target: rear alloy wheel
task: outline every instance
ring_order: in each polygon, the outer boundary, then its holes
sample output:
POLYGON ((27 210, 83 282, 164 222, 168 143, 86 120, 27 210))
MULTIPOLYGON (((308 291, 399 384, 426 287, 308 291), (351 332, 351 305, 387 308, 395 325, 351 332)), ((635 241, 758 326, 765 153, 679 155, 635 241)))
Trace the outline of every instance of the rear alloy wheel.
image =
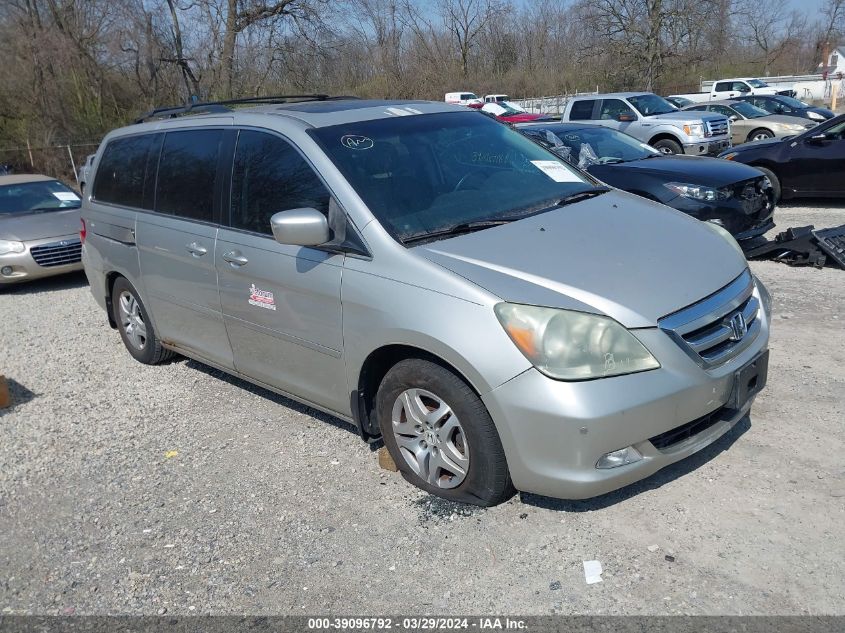
POLYGON ((164 348, 156 335, 148 314, 134 287, 125 278, 121 277, 116 280, 112 289, 111 299, 113 316, 125 346, 131 355, 137 360, 145 364, 157 364, 173 356, 173 352, 164 348))
POLYGON ((757 141, 769 139, 774 137, 774 133, 770 130, 761 128, 753 131, 750 133, 747 140, 750 141, 757 141))
POLYGON ((432 361, 414 358, 400 361, 389 370, 382 381, 376 396, 376 414, 385 444, 399 470, 407 481, 431 494, 454 501, 489 506, 503 502, 514 493, 503 448, 496 428, 484 404, 472 388, 458 376, 445 367, 432 361))
POLYGON ((653 144, 653 147, 665 155, 674 155, 683 153, 683 149, 681 145, 675 141, 670 139, 662 139, 653 144))

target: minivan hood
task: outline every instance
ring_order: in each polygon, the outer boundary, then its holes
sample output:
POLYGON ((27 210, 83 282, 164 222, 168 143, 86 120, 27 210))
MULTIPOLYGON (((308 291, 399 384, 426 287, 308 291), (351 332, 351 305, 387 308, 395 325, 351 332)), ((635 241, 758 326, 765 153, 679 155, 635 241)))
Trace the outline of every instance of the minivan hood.
POLYGON ((657 156, 642 160, 591 166, 587 168, 588 172, 600 179, 606 174, 621 170, 631 171, 632 175, 655 176, 664 178, 666 182, 676 182, 703 185, 711 187, 723 187, 762 176, 759 171, 746 165, 715 158, 680 155, 674 156, 657 156))
POLYGON ((415 247, 414 252, 469 280, 506 301, 593 312, 610 316, 629 328, 654 327, 659 318, 712 294, 740 275, 747 266, 745 259, 714 230, 680 212, 630 194, 614 190, 592 199, 504 225, 415 247))
POLYGON ((65 209, 65 210, 6 216, 8 215, 0 215, 0 239, 5 239, 19 241, 25 241, 64 236, 78 233, 80 228, 80 208, 65 209))

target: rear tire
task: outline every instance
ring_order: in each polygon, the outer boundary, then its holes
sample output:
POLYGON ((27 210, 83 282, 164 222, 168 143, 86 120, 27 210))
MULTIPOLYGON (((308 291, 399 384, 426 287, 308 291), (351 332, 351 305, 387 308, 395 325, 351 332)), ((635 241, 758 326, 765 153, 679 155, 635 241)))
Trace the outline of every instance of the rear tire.
POLYGON ((747 142, 763 140, 769 139, 775 137, 774 133, 770 130, 764 128, 760 128, 752 131, 747 138, 747 142))
POLYGON ((515 492, 510 478, 503 447, 493 421, 480 398, 463 380, 441 365, 423 359, 406 359, 393 366, 384 377, 376 395, 376 412, 385 445, 403 476, 408 482, 431 494, 453 501, 483 506, 497 505, 511 497, 515 492))
POLYGON ((775 173, 766 168, 755 165, 751 165, 760 171, 770 180, 774 195, 774 201, 776 205, 780 201, 782 192, 781 184, 775 173))
POLYGON ((119 277, 114 283, 111 294, 112 314, 125 346, 131 355, 141 363, 152 365, 158 364, 172 357, 175 353, 163 347, 155 332, 147 311, 136 290, 125 278, 119 277))
POLYGON ((683 154, 683 147, 677 142, 670 139, 662 139, 651 145, 663 154, 668 155, 683 154))

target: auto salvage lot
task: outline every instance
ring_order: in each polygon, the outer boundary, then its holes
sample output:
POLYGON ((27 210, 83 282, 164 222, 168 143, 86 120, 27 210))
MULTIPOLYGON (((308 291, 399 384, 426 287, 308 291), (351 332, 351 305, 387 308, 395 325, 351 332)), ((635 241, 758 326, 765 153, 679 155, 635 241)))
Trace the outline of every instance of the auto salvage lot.
MULTIPOLYGON (((581 502, 565 502, 526 495, 489 510, 451 505, 418 492, 397 475, 378 468, 376 455, 348 425, 183 358, 156 368, 134 362, 94 301, 81 275, 23 286, 0 294, 0 373, 9 377, 16 406, 0 413, 0 607, 7 613, 258 613, 367 613, 816 614, 845 613, 845 579, 841 572, 841 544, 845 538, 845 472, 842 427, 845 409, 845 270, 792 268, 773 262, 752 262, 752 268, 775 296, 768 385, 755 404, 750 425, 740 426, 711 447, 639 484, 602 498, 581 502), (603 583, 586 585, 582 561, 599 560, 604 568, 603 583)), ((785 203, 775 213, 778 230, 808 224, 821 228, 845 223, 843 203, 785 203)))

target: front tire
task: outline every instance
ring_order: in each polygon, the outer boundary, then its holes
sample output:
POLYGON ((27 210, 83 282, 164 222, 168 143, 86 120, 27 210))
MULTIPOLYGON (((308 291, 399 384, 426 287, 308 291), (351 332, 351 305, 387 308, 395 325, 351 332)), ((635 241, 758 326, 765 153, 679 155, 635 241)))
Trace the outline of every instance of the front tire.
POLYGON ((670 155, 683 154, 683 147, 677 142, 670 139, 662 139, 651 145, 656 149, 665 155, 670 155))
POLYGON ((158 364, 172 357, 173 352, 164 348, 157 336, 147 311, 136 290, 125 278, 121 277, 114 282, 111 295, 112 311, 113 317, 125 346, 131 355, 141 363, 152 365, 158 364))
POLYGON ((782 186, 776 174, 770 170, 766 168, 755 165, 751 165, 755 168, 762 172, 770 180, 773 191, 775 205, 780 201, 782 192, 782 186))
POLYGON ((391 368, 382 381, 376 397, 376 412, 385 445, 403 476, 408 482, 431 494, 454 501, 484 506, 496 505, 510 498, 514 493, 503 448, 495 426, 480 398, 463 380, 441 365, 423 359, 405 359, 391 368))
POLYGON ((748 135, 747 140, 748 142, 764 140, 772 138, 775 136, 772 131, 764 128, 754 130, 748 135))

